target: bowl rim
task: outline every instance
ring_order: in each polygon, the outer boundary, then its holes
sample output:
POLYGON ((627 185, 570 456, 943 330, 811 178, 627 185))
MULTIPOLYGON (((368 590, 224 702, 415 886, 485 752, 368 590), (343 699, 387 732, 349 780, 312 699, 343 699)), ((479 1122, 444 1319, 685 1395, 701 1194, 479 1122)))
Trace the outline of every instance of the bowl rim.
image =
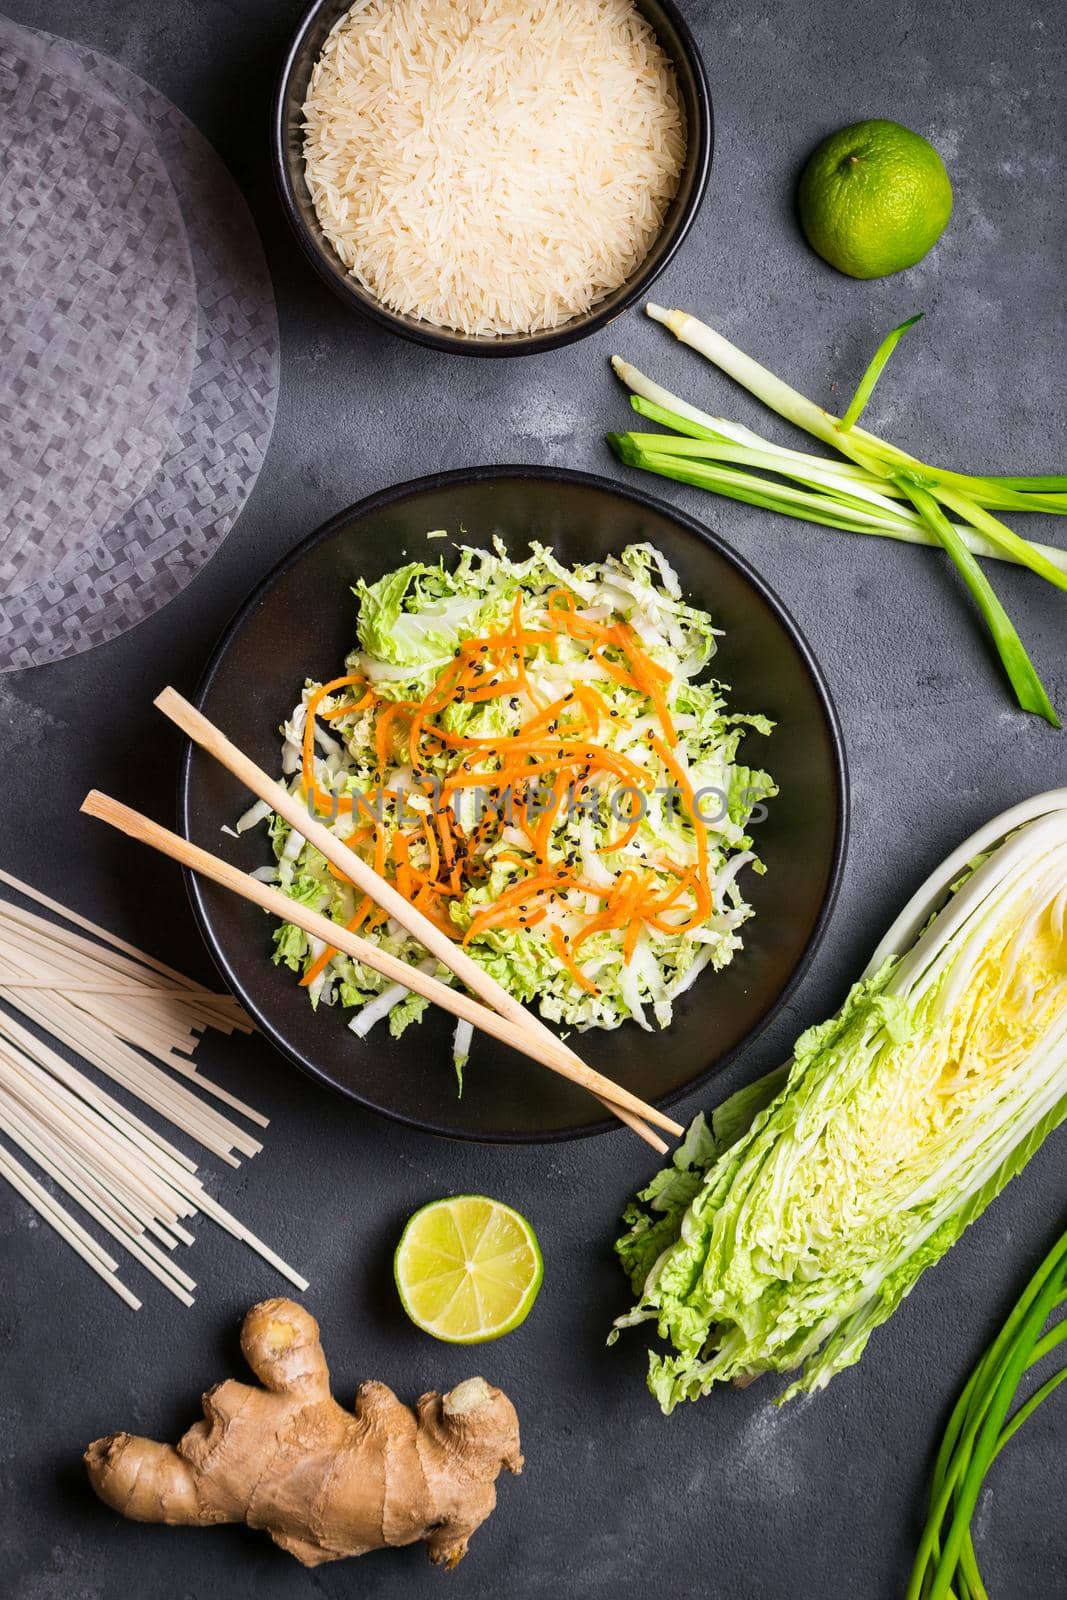
MULTIPOLYGON (((837 818, 827 886, 820 910, 799 958, 777 997, 739 1041, 680 1087, 652 1103, 667 1109, 697 1090, 739 1058, 782 1011, 802 983, 827 932, 841 889, 849 839, 851 790, 847 757, 839 716, 821 668, 802 630, 774 589, 747 560, 696 519, 663 499, 595 474, 539 465, 504 464, 450 470, 431 474, 378 490, 333 515, 280 558, 235 610, 223 628, 194 691, 193 702, 202 711, 229 647, 268 591, 313 550, 337 535, 345 526, 420 495, 456 485, 511 480, 559 483, 605 492, 675 521, 733 566, 774 613, 800 655, 813 684, 825 718, 836 784, 837 818)), ((204 903, 203 885, 192 869, 182 868, 186 891, 199 931, 221 976, 272 1046, 301 1071, 366 1110, 419 1131, 467 1143, 528 1145, 585 1138, 619 1129, 621 1123, 609 1116, 571 1127, 537 1132, 482 1132, 440 1127, 427 1120, 380 1106, 341 1083, 286 1041, 248 995, 215 933, 204 903)), ((191 840, 191 794, 193 763, 201 752, 187 740, 181 763, 177 796, 178 832, 191 840)))
POLYGON ((697 109, 696 158, 692 191, 668 229, 662 230, 657 241, 667 238, 666 247, 653 266, 643 263, 620 299, 605 304, 586 318, 543 332, 500 339, 476 338, 394 314, 340 267, 327 260, 310 233, 298 203, 288 156, 286 114, 290 82, 307 37, 322 11, 337 0, 313 0, 297 25, 277 76, 271 111, 271 159, 276 187, 288 222, 303 255, 318 276, 345 305, 386 330, 415 343, 451 354, 495 358, 538 354, 566 346, 600 330, 634 305, 650 288, 680 250, 705 199, 714 153, 714 117, 711 91, 703 58, 688 24, 673 0, 656 0, 676 32, 693 78, 697 109))

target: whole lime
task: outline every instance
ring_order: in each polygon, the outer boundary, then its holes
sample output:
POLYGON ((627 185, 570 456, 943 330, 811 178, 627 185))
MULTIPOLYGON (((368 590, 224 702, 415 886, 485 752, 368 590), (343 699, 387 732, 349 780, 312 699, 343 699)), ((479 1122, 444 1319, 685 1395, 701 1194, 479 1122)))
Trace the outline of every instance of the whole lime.
POLYGON ((827 137, 811 154, 800 181, 798 198, 801 223, 811 247, 835 268, 855 278, 868 279, 899 272, 919 261, 939 239, 950 218, 953 200, 951 183, 939 154, 925 138, 890 120, 868 120, 841 129, 827 137))

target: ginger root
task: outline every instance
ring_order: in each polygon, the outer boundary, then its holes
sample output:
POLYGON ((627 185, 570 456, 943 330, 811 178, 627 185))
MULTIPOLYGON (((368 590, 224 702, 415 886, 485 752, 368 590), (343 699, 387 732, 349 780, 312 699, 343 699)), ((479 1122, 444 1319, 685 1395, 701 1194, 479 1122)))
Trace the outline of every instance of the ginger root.
POLYGON ((193 1425, 175 1447, 120 1433, 93 1442, 83 1456, 93 1488, 110 1507, 137 1521, 206 1525, 237 1521, 266 1530, 277 1544, 309 1567, 380 1548, 426 1541, 430 1561, 453 1568, 466 1552, 469 1539, 495 1507, 495 1480, 503 1467, 517 1474, 523 1466, 516 1412, 506 1396, 479 1377, 470 1378, 445 1395, 425 1393, 411 1411, 383 1383, 363 1382, 350 1413, 333 1399, 315 1318, 289 1299, 271 1299, 252 1308, 243 1321, 242 1352, 263 1388, 228 1379, 203 1395, 204 1420, 193 1425))

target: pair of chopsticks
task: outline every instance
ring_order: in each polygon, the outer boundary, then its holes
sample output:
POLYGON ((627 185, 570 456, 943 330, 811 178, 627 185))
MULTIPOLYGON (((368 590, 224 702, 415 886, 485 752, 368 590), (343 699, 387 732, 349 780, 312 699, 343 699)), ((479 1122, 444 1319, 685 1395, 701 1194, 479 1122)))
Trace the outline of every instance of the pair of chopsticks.
POLYGON ((485 1003, 451 987, 263 883, 98 791, 90 791, 80 809, 186 866, 427 999, 511 1047, 589 1090, 605 1107, 661 1154, 668 1148, 650 1124, 680 1137, 682 1125, 587 1065, 477 963, 317 819, 311 816, 302 802, 262 770, 205 717, 171 687, 156 697, 155 705, 185 733, 320 851, 333 866, 372 899, 485 1003))

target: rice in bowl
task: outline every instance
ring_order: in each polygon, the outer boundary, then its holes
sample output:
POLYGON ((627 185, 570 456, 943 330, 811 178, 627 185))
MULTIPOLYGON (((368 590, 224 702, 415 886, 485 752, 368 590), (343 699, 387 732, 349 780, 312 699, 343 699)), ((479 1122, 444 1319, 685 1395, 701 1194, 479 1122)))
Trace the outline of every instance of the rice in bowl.
POLYGON ((589 310, 633 276, 658 236, 678 185, 686 150, 685 116, 671 62, 631 0, 360 0, 332 29, 312 74, 303 113, 306 179, 323 232, 349 272, 386 308, 470 336, 488 337, 553 329, 589 310))

